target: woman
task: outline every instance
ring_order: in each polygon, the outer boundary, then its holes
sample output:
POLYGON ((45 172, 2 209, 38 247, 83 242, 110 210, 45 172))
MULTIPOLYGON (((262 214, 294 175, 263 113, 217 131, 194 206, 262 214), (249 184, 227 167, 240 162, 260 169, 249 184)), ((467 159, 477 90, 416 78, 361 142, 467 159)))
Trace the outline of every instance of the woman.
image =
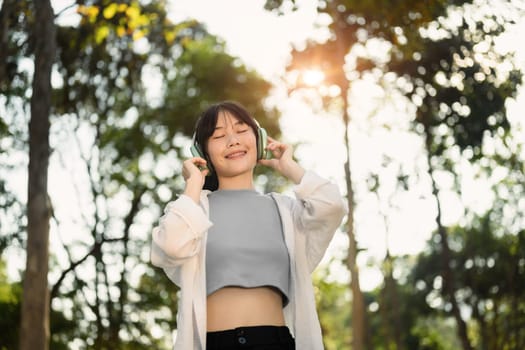
POLYGON ((314 350, 323 349, 322 338, 310 275, 318 264, 347 211, 337 186, 309 171, 305 171, 292 157, 292 148, 269 137, 265 140, 265 132, 239 103, 226 101, 209 107, 197 122, 194 140, 194 156, 183 163, 184 193, 168 204, 158 226, 153 229, 151 259, 154 265, 162 267, 173 282, 181 288, 177 319, 177 332, 174 350, 200 349, 289 349, 314 350), (295 184, 295 198, 276 193, 260 194, 254 188, 254 169, 256 164, 272 168, 295 184), (271 152, 271 159, 266 159, 265 152, 271 152))

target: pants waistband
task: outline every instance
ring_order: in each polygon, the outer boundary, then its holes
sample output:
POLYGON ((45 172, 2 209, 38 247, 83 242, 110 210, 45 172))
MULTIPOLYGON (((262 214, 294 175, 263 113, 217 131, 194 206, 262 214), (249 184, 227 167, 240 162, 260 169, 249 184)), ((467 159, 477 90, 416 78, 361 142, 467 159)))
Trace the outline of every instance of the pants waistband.
POLYGON ((285 326, 255 326, 251 327, 241 327, 229 330, 209 332, 207 334, 207 350, 237 347, 240 348, 260 345, 283 344, 293 343, 294 341, 289 329, 285 326))

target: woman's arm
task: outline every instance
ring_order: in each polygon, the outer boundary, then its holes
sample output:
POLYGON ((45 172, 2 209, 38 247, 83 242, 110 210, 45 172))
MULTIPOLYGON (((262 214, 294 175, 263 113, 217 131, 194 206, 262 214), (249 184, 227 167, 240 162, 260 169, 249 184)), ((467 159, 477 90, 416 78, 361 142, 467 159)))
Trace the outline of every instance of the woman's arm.
POLYGON ((154 228, 152 233, 151 262, 155 265, 164 268, 178 266, 188 259, 194 256, 199 252, 203 235, 209 228, 212 224, 209 220, 203 209, 193 199, 186 195, 181 195, 177 200, 169 203, 165 208, 164 215, 160 218, 159 225, 154 228))
POLYGON ((295 225, 299 232, 305 233, 306 239, 306 253, 310 272, 314 270, 321 260, 336 231, 341 224, 344 217, 348 211, 347 205, 342 196, 337 185, 319 176, 313 172, 307 170, 299 183, 294 190, 297 199, 292 203, 292 216, 295 225))
POLYGON ((209 170, 205 168, 206 164, 206 160, 199 157, 195 157, 187 159, 183 163, 182 174, 186 183, 184 193, 175 201, 168 203, 158 225, 153 229, 152 236, 151 259, 153 264, 164 268, 177 266, 183 263, 187 259, 197 254, 200 248, 201 240, 203 233, 212 225, 207 216, 199 205, 200 197, 205 177, 209 170))

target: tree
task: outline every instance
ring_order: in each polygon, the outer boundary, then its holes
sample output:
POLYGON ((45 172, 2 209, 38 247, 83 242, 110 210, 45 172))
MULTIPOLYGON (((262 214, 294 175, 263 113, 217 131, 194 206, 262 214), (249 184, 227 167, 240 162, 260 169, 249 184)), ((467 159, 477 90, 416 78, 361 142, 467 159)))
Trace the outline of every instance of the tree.
POLYGON ((457 171, 447 156, 447 150, 454 145, 474 162, 481 154, 481 148, 484 138, 494 135, 500 130, 508 130, 509 126, 505 111, 505 101, 515 95, 521 79, 521 72, 515 68, 502 73, 498 68, 498 64, 502 62, 512 63, 512 56, 498 54, 494 49, 494 38, 505 30, 505 24, 510 22, 503 17, 494 17, 477 20, 467 14, 472 8, 464 7, 455 10, 464 18, 459 26, 452 28, 448 27, 444 19, 437 20, 436 25, 450 33, 442 38, 423 37, 421 49, 413 53, 411 57, 399 54, 391 62, 390 69, 408 80, 411 86, 407 94, 417 106, 415 128, 421 130, 426 150, 428 171, 437 208, 436 224, 441 244, 442 294, 450 306, 450 311, 457 323, 459 337, 465 350, 473 348, 468 336, 467 325, 461 314, 456 289, 447 229, 442 222, 442 205, 440 201, 440 190, 434 174, 441 168, 457 176, 457 171), (457 82, 454 77, 461 77, 457 82), (485 48, 480 50, 480 45, 485 48))
MULTIPOLYGON (((347 161, 344 166, 349 208, 348 220, 346 224, 349 239, 348 258, 347 262, 351 277, 350 283, 352 291, 352 342, 354 350, 367 347, 367 333, 365 304, 359 282, 359 271, 357 263, 357 257, 359 250, 354 230, 354 192, 351 173, 350 142, 348 135, 348 127, 351 120, 348 109, 348 100, 351 89, 351 75, 358 79, 361 74, 374 68, 375 64, 367 57, 353 62, 353 74, 345 70, 345 61, 355 46, 364 46, 366 41, 374 38, 387 41, 397 47, 403 46, 397 33, 400 29, 407 44, 402 49, 410 52, 419 46, 418 29, 445 13, 448 7, 457 4, 467 3, 470 1, 439 1, 423 2, 419 1, 387 2, 381 0, 373 1, 358 1, 320 0, 318 4, 318 12, 330 19, 328 26, 330 37, 323 42, 308 41, 304 50, 293 50, 292 61, 288 69, 292 71, 315 67, 325 72, 325 84, 338 87, 340 93, 335 99, 325 96, 325 100, 338 107, 345 126, 344 144, 347 149, 347 161)), ((295 1, 266 1, 266 8, 270 10, 280 9, 289 4, 295 5, 295 1)))
POLYGON ((26 162, 20 162, 19 157, 8 156, 15 150, 19 150, 23 148, 26 153, 27 139, 27 126, 29 119, 27 110, 23 113, 19 110, 18 105, 29 105, 30 97, 27 92, 32 90, 30 78, 20 66, 19 59, 28 54, 27 46, 30 31, 26 11, 20 10, 28 6, 27 2, 10 0, 2 2, 0 10, 0 35, 2 49, 0 53, 0 101, 2 101, 2 108, 0 112, 0 172, 3 176, 0 176, 0 255, 6 248, 25 244, 21 232, 27 232, 26 207, 26 202, 13 194, 12 188, 4 175, 16 167, 26 166, 26 162), (15 120, 21 121, 14 128, 15 120), (8 211, 14 215, 5 215, 8 211))
MULTIPOLYGON (((449 230, 449 239, 453 244, 451 251, 451 264, 458 267, 454 276, 455 280, 456 292, 460 297, 460 307, 471 311, 470 324, 474 330, 473 345, 481 349, 521 349, 525 343, 525 333, 520 325, 523 320, 522 311, 525 306, 522 298, 524 277, 523 270, 516 267, 524 259, 523 242, 525 237, 522 230, 517 234, 506 233, 499 235, 501 228, 494 224, 493 218, 500 216, 491 210, 481 217, 474 218, 466 227, 454 227, 449 230)), ((440 263, 442 253, 437 232, 428 243, 428 250, 420 255, 410 277, 411 281, 419 286, 422 293, 416 298, 434 305, 434 313, 443 313, 444 305, 435 301, 435 294, 440 292, 439 284, 441 279, 440 263)))
POLYGON ((31 119, 29 125, 29 153, 27 214, 28 218, 26 268, 24 273, 20 335, 20 349, 47 349, 49 345, 49 294, 47 278, 48 270, 48 263, 49 221, 52 209, 50 203, 47 190, 47 181, 49 154, 49 119, 51 108, 51 71, 55 56, 55 31, 53 10, 49 1, 39 1, 35 4, 35 13, 38 19, 34 24, 32 35, 35 47, 35 68, 32 87, 31 110, 31 119))

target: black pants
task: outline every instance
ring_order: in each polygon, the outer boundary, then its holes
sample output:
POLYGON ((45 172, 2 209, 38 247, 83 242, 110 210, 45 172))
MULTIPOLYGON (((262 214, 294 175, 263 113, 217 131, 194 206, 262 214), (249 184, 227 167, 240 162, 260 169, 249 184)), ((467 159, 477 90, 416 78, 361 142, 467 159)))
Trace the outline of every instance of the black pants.
POLYGON ((230 330, 211 332, 207 332, 207 345, 206 350, 239 350, 243 349, 250 350, 295 350, 295 342, 287 326, 255 326, 253 327, 242 327, 230 330))

